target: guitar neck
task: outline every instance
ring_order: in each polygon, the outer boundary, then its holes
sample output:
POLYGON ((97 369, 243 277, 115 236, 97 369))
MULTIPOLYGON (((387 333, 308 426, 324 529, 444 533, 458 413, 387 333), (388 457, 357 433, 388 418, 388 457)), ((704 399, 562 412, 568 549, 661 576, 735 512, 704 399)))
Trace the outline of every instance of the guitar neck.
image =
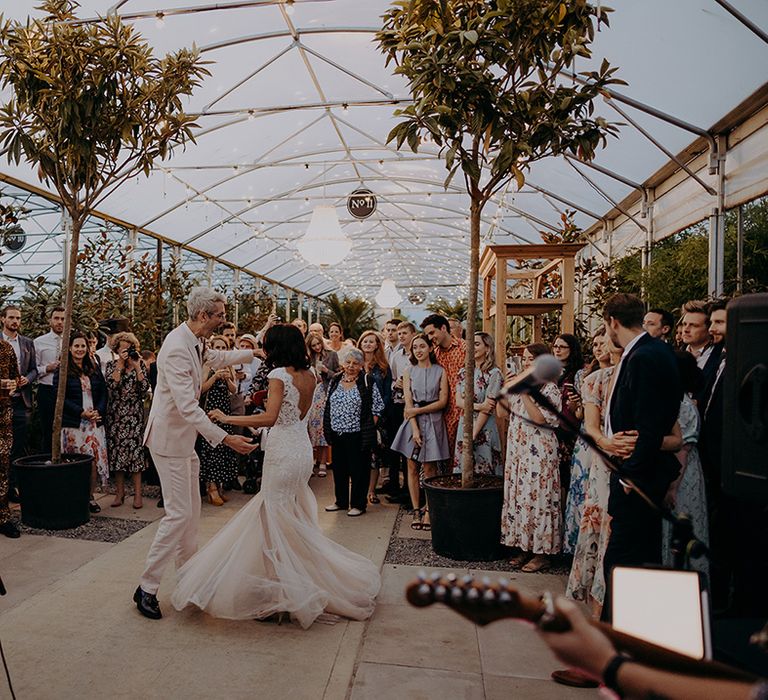
MULTIPOLYGON (((550 595, 538 597, 526 596, 515 589, 504 579, 492 584, 487 578, 477 583, 470 575, 460 579, 453 574, 443 577, 437 573, 429 577, 425 575, 407 587, 406 596, 411 604, 418 607, 425 607, 439 601, 476 624, 483 626, 500 619, 524 619, 539 625, 546 631, 557 632, 566 632, 571 629, 568 620, 554 608, 550 595)), ((746 682, 754 682, 758 679, 751 674, 718 662, 696 659, 616 630, 609 625, 596 621, 589 622, 608 637, 619 652, 625 652, 638 662, 658 669, 688 675, 746 682)))

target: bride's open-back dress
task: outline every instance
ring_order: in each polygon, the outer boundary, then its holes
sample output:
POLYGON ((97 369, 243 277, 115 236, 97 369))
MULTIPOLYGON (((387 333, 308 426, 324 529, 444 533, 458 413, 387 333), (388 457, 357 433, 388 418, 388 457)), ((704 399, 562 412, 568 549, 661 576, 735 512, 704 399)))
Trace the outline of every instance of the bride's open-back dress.
POLYGON ((380 585, 379 571, 372 562, 325 537, 318 524, 316 500, 308 484, 314 462, 306 422, 300 415, 298 390, 286 368, 276 368, 268 377, 283 382, 283 400, 276 423, 267 436, 261 490, 193 557, 178 571, 178 584, 172 596, 173 607, 180 610, 191 603, 216 617, 230 619, 264 618, 279 612, 287 612, 306 629, 322 614, 329 613, 358 620, 370 617, 380 585))

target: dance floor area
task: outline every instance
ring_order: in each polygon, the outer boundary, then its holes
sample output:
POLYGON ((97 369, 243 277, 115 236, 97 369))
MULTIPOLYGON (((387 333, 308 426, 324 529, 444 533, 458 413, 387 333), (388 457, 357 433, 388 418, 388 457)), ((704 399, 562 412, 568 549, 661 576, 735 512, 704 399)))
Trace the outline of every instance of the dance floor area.
MULTIPOLYGON (((20 539, 0 541, 0 572, 9 594, 0 598, 0 637, 18 700, 86 698, 252 698, 326 700, 402 700, 584 698, 597 698, 597 691, 569 689, 549 681, 549 674, 560 665, 529 627, 507 619, 481 629, 443 606, 415 609, 406 602, 403 591, 421 567, 386 563, 390 540, 412 536, 402 525, 393 535, 398 510, 394 505, 372 506, 366 516, 352 519, 341 513, 320 513, 321 526, 330 537, 382 566, 383 586, 374 615, 369 621, 314 625, 305 632, 298 625, 216 620, 191 608, 178 614, 168 602, 176 574, 169 569, 158 594, 165 617, 156 623, 140 616, 130 601, 161 512, 148 497, 142 510, 133 511, 129 500, 119 508, 110 508, 111 494, 100 498, 103 519, 117 518, 122 537, 82 539, 24 533, 20 539)), ((200 535, 201 543, 214 534, 249 498, 234 492, 229 503, 218 509, 204 503, 200 535)), ((513 574, 507 577, 524 592, 563 592, 566 579, 560 574, 513 574)), ((332 500, 331 478, 311 481, 321 507, 332 500)), ((0 676, 0 698, 11 697, 4 678, 0 676)), ((442 569, 464 574, 466 568, 442 569)))

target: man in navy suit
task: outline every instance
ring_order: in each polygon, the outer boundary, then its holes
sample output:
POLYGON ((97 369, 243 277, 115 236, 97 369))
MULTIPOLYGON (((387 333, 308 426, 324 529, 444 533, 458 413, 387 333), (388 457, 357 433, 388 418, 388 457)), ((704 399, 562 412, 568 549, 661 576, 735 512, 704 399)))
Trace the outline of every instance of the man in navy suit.
MULTIPOLYGON (((604 311, 606 333, 614 344, 624 349, 615 373, 615 381, 610 394, 608 412, 604 419, 603 431, 609 438, 615 434, 636 431, 637 439, 633 451, 620 465, 621 474, 630 479, 656 503, 660 505, 671 483, 679 473, 679 464, 673 452, 661 452, 663 438, 671 433, 678 417, 682 395, 682 387, 673 350, 666 344, 643 331, 644 305, 638 297, 626 294, 616 294, 607 301, 604 311)), ((604 620, 610 615, 610 593, 611 571, 614 566, 638 566, 661 563, 661 518, 635 492, 630 490, 616 473, 611 473, 608 512, 612 516, 611 533, 604 560, 604 569, 608 587, 604 608, 604 620)))
MULTIPOLYGON (((34 344, 32 339, 19 334, 21 322, 21 311, 17 306, 9 305, 4 308, 2 316, 2 339, 9 343, 13 349, 17 359, 19 372, 18 389, 12 396, 13 420, 13 445, 11 455, 11 462, 25 454, 28 429, 32 414, 32 384, 38 376, 34 344)), ((17 500, 15 472, 11 466, 10 481, 10 500, 17 500)))

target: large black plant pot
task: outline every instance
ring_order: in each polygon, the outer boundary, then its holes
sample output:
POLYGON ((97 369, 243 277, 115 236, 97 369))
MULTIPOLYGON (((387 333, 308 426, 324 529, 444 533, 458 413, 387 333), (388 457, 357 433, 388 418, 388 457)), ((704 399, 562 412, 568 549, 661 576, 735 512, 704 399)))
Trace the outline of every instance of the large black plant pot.
POLYGON ((482 488, 460 489, 460 475, 455 477, 457 487, 438 486, 435 481, 446 481, 446 476, 431 477, 424 482, 431 524, 432 546, 436 554, 455 560, 466 561, 490 561, 503 558, 505 554, 501 542, 501 519, 503 500, 503 481, 499 479, 499 485, 482 488))
POLYGON ((21 503, 21 522, 30 527, 51 530, 60 530, 73 528, 87 523, 90 519, 89 510, 92 456, 79 454, 63 454, 59 463, 51 463, 49 454, 27 456, 14 461, 16 471, 21 503))

